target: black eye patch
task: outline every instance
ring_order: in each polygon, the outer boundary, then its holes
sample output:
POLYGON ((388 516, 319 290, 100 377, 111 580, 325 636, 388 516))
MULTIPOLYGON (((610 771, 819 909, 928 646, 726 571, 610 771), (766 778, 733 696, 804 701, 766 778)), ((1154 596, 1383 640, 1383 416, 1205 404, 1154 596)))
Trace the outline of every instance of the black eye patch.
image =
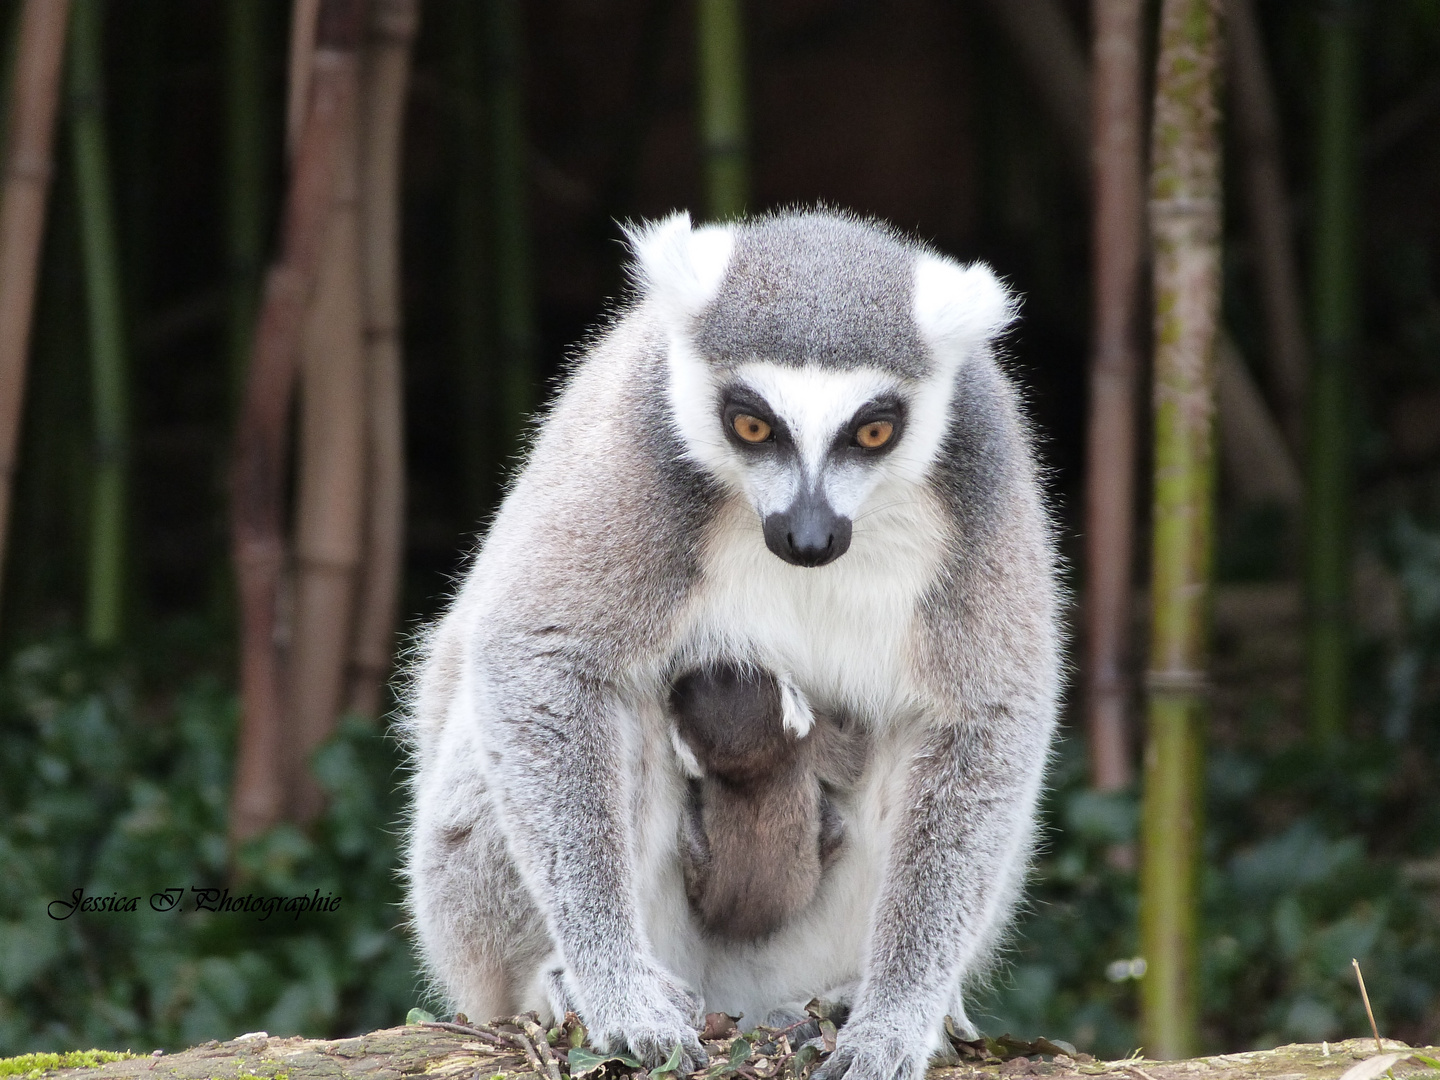
POLYGON ((888 453, 903 435, 907 413, 903 400, 896 396, 885 395, 863 405, 837 435, 832 447, 832 453, 837 451, 850 452, 867 457, 888 453), (876 424, 887 424, 891 426, 891 431, 884 444, 873 448, 862 445, 859 437, 863 429, 876 424))
POLYGON ((753 451, 780 443, 789 444, 791 440, 788 431, 783 422, 778 419, 765 401, 757 394, 743 386, 733 386, 721 391, 719 409, 721 425, 731 443, 753 451), (769 437, 758 442, 742 439, 736 429, 736 420, 746 416, 757 418, 770 428, 769 437))

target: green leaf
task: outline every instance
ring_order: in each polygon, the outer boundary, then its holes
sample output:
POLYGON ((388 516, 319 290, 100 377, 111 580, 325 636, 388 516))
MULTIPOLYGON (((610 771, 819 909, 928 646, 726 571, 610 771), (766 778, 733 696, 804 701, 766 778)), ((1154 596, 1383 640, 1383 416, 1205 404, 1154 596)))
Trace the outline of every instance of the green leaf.
POLYGON ((405 1022, 408 1025, 415 1025, 436 1022, 436 1016, 428 1011, 418 1008, 411 1008, 407 1014, 405 1022))
POLYGON ((1412 1058, 1433 1068, 1440 1069, 1440 1060, 1423 1054, 1415 1053, 1412 1058))
POLYGON ((739 1038, 731 1045, 729 1060, 732 1067, 737 1067, 747 1062, 751 1054, 752 1048, 750 1042, 744 1038, 739 1038))
POLYGON ((811 1043, 805 1043, 797 1050, 791 1062, 794 1076, 798 1077, 802 1075, 805 1068, 820 1056, 820 1049, 811 1043))
POLYGON ((579 1077, 595 1071, 610 1062, 616 1062, 637 1070, 642 1066, 639 1061, 628 1055, 615 1053, 602 1055, 582 1048, 572 1048, 568 1054, 571 1077, 579 1077))
POLYGON ((682 1053, 681 1045, 677 1043, 665 1063, 657 1068, 650 1070, 652 1077, 673 1073, 678 1069, 681 1061, 682 1053))

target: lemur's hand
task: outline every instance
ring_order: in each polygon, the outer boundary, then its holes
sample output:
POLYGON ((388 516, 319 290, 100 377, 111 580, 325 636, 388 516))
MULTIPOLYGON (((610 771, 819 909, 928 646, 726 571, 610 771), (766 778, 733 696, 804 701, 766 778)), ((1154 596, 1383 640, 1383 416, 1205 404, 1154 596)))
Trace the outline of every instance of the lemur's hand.
POLYGON ((609 1052, 626 1049, 648 1069, 667 1063, 677 1043, 681 1048, 680 1073, 687 1074, 708 1065, 708 1057, 698 1038, 703 1016, 700 997, 656 964, 648 964, 638 970, 586 995, 590 1015, 586 1017, 593 1041, 609 1052))
POLYGON ((912 1031, 909 1025, 856 1022, 852 1020, 839 1029, 836 1049, 812 1075, 813 1080, 921 1080, 929 1057, 928 1043, 923 1034, 912 1031))

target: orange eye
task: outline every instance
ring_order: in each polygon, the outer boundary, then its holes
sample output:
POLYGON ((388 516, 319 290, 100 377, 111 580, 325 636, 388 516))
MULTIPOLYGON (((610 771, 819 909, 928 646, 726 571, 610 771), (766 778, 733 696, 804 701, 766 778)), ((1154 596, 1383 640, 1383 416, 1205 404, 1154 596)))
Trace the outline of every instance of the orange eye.
POLYGON ((894 432, 894 425, 890 421, 878 420, 861 426, 856 433, 856 441, 863 447, 867 449, 878 449, 890 441, 894 432))
POLYGON ((749 443, 760 443, 765 441, 770 437, 772 429, 770 424, 760 418, 746 414, 740 414, 733 419, 733 426, 736 433, 741 439, 749 443))

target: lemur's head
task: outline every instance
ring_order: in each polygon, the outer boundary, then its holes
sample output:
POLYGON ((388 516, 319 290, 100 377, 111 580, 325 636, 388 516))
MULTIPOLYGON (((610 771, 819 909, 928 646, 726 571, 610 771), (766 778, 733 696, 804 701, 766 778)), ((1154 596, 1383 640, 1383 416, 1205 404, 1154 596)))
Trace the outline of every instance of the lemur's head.
POLYGON ((986 266, 962 266, 877 225, 823 210, 694 229, 684 212, 630 231, 640 287, 660 312, 669 332, 668 391, 673 422, 688 455, 730 489, 747 497, 762 522, 765 541, 772 553, 797 566, 821 567, 846 553, 856 517, 891 484, 921 484, 942 447, 956 373, 1012 321, 1013 298, 986 266))

